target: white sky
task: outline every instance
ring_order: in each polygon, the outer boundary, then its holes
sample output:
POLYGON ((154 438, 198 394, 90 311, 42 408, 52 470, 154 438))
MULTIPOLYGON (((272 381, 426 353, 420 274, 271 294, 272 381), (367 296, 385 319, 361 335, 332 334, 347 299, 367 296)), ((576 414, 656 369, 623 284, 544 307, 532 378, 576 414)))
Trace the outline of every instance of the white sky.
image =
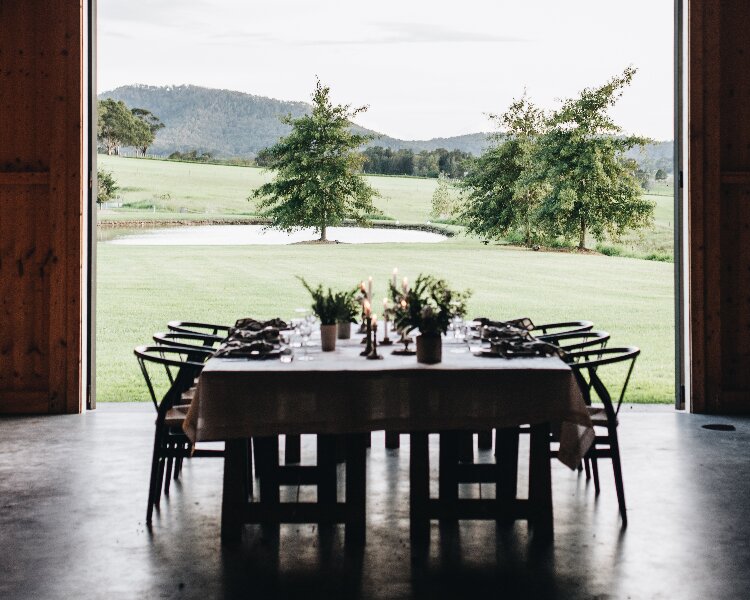
POLYGON ((309 101, 316 75, 331 88, 334 101, 371 107, 357 120, 360 125, 402 139, 423 139, 492 130, 486 113, 501 113, 526 87, 531 98, 543 108, 555 108, 559 99, 572 96, 585 87, 599 85, 631 64, 638 68, 637 76, 611 114, 626 131, 662 139, 672 139, 673 0, 460 0, 380 0, 373 2, 314 0, 98 0, 98 86, 101 91, 128 84, 172 85, 187 84, 230 89, 281 99, 309 101))

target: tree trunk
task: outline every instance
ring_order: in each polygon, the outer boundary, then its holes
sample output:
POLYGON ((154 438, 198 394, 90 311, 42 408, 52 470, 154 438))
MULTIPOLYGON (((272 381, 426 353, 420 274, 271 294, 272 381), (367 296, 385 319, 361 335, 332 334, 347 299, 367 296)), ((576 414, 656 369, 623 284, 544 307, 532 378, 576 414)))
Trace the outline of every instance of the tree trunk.
POLYGON ((525 244, 527 247, 531 245, 530 216, 529 218, 528 212, 525 216, 525 244))
POLYGON ((579 243, 578 248, 580 250, 585 250, 586 230, 586 222, 584 217, 582 216, 580 219, 579 243))
POLYGON ((319 241, 327 241, 327 227, 325 224, 320 227, 320 236, 319 241))

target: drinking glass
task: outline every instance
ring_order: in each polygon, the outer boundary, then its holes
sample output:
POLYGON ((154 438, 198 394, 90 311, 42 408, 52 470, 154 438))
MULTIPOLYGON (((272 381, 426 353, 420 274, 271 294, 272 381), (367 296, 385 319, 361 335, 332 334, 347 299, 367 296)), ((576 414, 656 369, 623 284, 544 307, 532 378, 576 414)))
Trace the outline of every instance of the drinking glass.
POLYGON ((308 355, 308 350, 309 342, 312 331, 312 325, 307 319, 301 323, 299 327, 299 332, 302 338, 301 345, 305 353, 297 359, 304 361, 313 360, 313 357, 308 355))

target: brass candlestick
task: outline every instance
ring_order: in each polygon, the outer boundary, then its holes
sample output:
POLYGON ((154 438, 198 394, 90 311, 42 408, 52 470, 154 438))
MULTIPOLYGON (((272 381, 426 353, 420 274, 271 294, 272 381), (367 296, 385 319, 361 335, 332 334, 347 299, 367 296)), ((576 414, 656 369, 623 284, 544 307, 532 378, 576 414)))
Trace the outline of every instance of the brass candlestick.
POLYGON ((388 337, 388 319, 387 314, 388 313, 384 314, 384 335, 383 339, 380 343, 384 346, 392 345, 393 341, 388 337))
POLYGON ((377 349, 377 325, 372 327, 372 347, 371 351, 369 355, 367 355, 367 359, 372 360, 378 360, 383 359, 383 356, 378 354, 377 349))
POLYGON ((369 316, 366 319, 366 335, 365 339, 366 343, 366 348, 359 355, 368 357, 372 350, 371 327, 371 322, 369 316))
POLYGON ((416 352, 412 350, 409 350, 408 345, 412 342, 412 338, 408 337, 403 329, 401 332, 401 338, 398 343, 404 343, 404 348, 402 349, 393 350, 392 354, 397 355, 406 356, 410 356, 416 354, 416 352))

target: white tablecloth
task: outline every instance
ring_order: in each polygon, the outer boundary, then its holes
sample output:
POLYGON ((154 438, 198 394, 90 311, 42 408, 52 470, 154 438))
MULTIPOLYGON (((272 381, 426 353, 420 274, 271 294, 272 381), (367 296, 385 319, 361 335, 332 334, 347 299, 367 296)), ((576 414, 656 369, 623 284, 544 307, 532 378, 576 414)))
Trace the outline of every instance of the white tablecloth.
POLYGON ((593 431, 587 409, 570 367, 557 358, 478 358, 468 352, 455 353, 450 350, 461 346, 443 345, 443 362, 435 365, 418 364, 414 356, 402 357, 390 354, 391 348, 380 349, 385 358, 374 362, 358 355, 362 348, 358 340, 338 341, 335 353, 312 352, 314 360, 283 363, 278 360, 210 359, 204 367, 185 424, 185 432, 194 441, 210 441, 289 433, 355 433, 386 429, 396 431, 485 430, 491 428, 550 422, 560 435, 560 461, 574 468, 593 440, 593 431))

